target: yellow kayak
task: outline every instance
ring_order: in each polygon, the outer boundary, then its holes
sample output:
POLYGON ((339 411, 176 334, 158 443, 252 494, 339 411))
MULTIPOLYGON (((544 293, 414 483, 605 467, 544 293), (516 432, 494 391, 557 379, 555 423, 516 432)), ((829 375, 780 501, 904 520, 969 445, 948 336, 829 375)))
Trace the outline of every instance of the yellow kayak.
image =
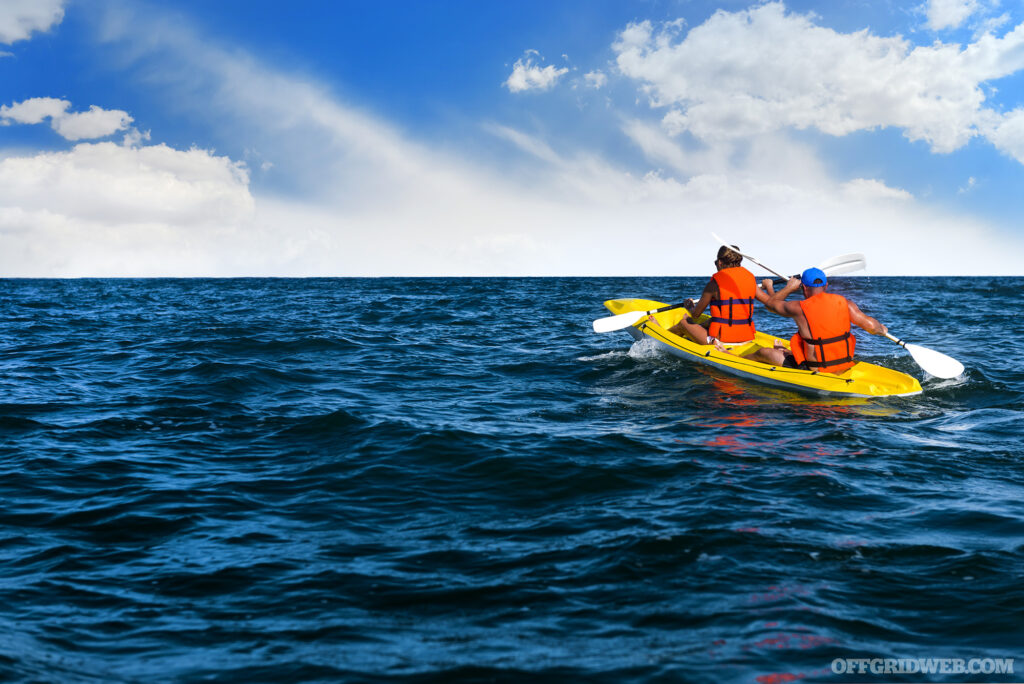
MULTIPOLYGON (((840 374, 835 374, 770 365, 743 357, 754 353, 759 347, 772 348, 779 341, 788 350, 790 341, 759 331, 753 341, 730 348, 728 353, 717 351, 712 345, 701 345, 672 333, 668 329, 678 322, 686 312, 682 307, 654 314, 657 325, 645 317, 632 326, 624 329, 635 339, 641 340, 648 337, 671 354, 717 368, 725 372, 762 383, 817 395, 849 397, 864 397, 909 396, 921 393, 922 389, 917 379, 904 373, 862 361, 840 374)), ((614 314, 654 310, 668 305, 651 300, 630 298, 610 300, 603 303, 614 314)), ((708 317, 705 313, 700 322, 706 321, 708 317)))

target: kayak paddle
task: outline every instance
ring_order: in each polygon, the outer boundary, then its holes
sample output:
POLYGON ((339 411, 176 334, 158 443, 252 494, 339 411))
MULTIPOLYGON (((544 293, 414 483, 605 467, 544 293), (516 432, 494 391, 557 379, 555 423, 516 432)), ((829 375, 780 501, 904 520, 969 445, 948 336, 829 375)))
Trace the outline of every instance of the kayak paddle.
POLYGON ((829 259, 817 266, 829 276, 836 275, 862 270, 866 268, 866 260, 863 254, 859 253, 851 253, 829 259))
MULTIPOLYGON (((615 331, 629 327, 649 315, 686 306, 683 302, 647 311, 633 311, 601 318, 594 321, 593 326, 594 331, 599 333, 615 331)), ((827 259, 820 267, 828 276, 864 269, 866 264, 863 254, 853 253, 827 259)), ((759 263, 744 253, 743 256, 774 274, 778 274, 759 263)))
MULTIPOLYGON (((866 269, 866 260, 862 253, 851 253, 827 259, 818 266, 828 276, 836 275, 866 269)), ((781 279, 785 281, 786 277, 764 265, 748 254, 739 251, 712 231, 711 235, 721 244, 754 263, 781 279)))
POLYGON ((786 277, 762 264, 753 257, 745 253, 741 252, 736 248, 723 240, 723 239, 713 232, 710 234, 721 244, 727 247, 741 256, 747 259, 781 279, 786 280, 786 277))
POLYGON ((624 329, 633 325, 642 319, 650 315, 673 309, 684 307, 686 303, 679 303, 647 311, 633 311, 601 318, 593 321, 593 328, 595 332, 601 333, 624 329))
POLYGON ((886 332, 885 337, 905 348, 911 355, 914 361, 926 372, 935 377, 946 379, 957 377, 963 373, 965 368, 959 361, 949 356, 928 348, 913 344, 909 344, 886 332))

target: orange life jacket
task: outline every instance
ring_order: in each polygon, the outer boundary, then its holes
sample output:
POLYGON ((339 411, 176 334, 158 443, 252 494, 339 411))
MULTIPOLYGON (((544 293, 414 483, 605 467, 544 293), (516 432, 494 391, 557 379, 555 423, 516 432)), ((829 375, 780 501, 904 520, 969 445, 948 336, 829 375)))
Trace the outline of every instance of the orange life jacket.
POLYGON ((799 302, 812 337, 804 338, 798 333, 791 338, 791 350, 797 364, 805 363, 807 367, 821 372, 840 373, 854 365, 853 359, 856 341, 852 334, 848 301, 842 296, 825 292, 821 292, 799 302), (817 360, 810 360, 807 348, 808 344, 814 346, 817 360))
POLYGON ((712 277, 718 286, 719 298, 710 301, 710 312, 711 320, 708 334, 724 342, 743 342, 755 339, 755 328, 753 322, 753 310, 757 285, 754 275, 743 267, 732 267, 717 271, 712 277))

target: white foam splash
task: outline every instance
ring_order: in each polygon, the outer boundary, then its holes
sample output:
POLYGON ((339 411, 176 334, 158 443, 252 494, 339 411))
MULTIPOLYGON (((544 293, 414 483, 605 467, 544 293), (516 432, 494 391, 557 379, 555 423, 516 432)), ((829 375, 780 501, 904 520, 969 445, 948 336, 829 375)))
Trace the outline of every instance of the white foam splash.
POLYGON ((644 339, 634 342, 628 352, 628 356, 634 359, 641 360, 655 358, 661 354, 660 348, 656 341, 646 336, 644 339))
POLYGON ((591 356, 578 357, 576 361, 587 362, 610 360, 624 357, 628 354, 621 350, 617 350, 591 356))
POLYGON ((968 383, 969 381, 966 373, 951 379, 941 379, 928 375, 927 390, 944 389, 960 386, 968 383))

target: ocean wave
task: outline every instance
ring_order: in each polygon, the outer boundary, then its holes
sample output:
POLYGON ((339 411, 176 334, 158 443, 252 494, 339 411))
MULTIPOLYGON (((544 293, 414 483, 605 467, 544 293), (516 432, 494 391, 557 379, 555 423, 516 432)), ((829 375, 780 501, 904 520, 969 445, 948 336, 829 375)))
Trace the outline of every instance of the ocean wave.
MULTIPOLYGON (((650 343, 590 331, 606 297, 699 291, 700 279, 400 279, 11 281, 5 301, 0 414, 0 553, 5 601, 0 610, 0 677, 18 680, 492 679, 787 681, 825 677, 832 658, 933 652, 968 657, 1008 653, 1018 646, 1024 530, 1021 417, 1024 412, 1024 375, 1004 351, 1013 330, 987 329, 985 346, 934 323, 947 304, 931 279, 849 279, 861 305, 908 337, 964 360, 969 372, 957 381, 929 380, 901 348, 866 335, 859 354, 924 379, 924 394, 895 400, 830 400, 766 388, 664 355, 650 343)), ((941 281, 980 304, 979 326, 988 306, 1012 306, 1020 283, 941 281)), ((790 323, 766 317, 781 332, 790 323)))

